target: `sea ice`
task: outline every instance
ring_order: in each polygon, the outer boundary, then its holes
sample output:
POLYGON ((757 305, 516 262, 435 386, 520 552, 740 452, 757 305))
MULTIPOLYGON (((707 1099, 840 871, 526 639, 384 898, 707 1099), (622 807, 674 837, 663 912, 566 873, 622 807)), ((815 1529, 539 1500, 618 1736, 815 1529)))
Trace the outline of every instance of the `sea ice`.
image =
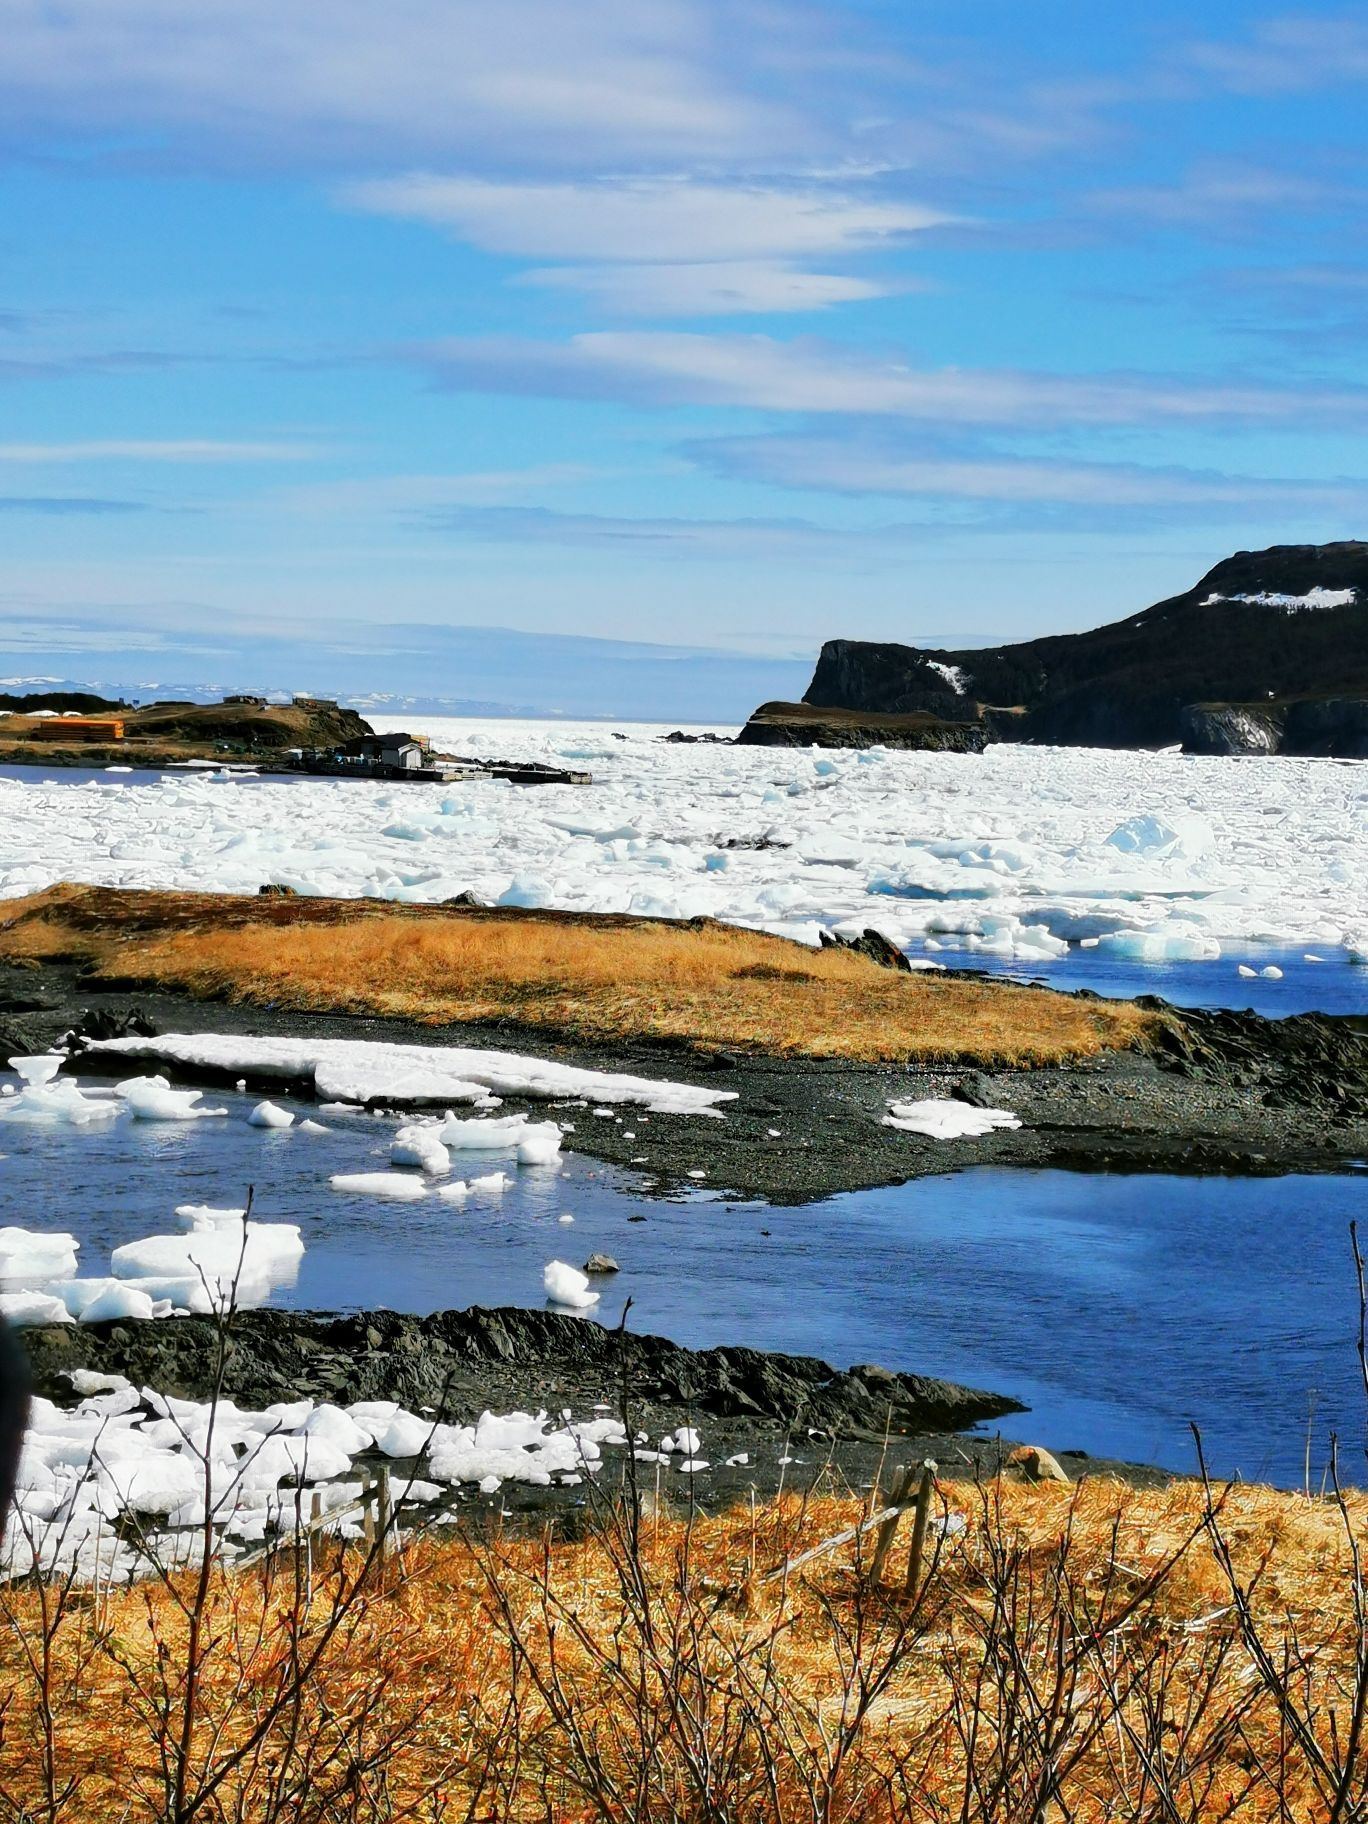
POLYGON ((185 1121, 226 1114, 227 1110, 199 1107, 201 1091, 172 1089, 164 1077, 152 1076, 126 1080, 116 1085, 116 1093, 121 1096, 135 1118, 152 1121, 185 1121))
POLYGON ((339 1191, 403 1201, 416 1201, 427 1196, 427 1187, 423 1180, 397 1171, 363 1173, 335 1174, 328 1180, 332 1188, 339 1191))
POLYGON ((288 1128, 294 1124, 294 1115, 266 1099, 252 1109, 247 1118, 249 1124, 263 1128, 280 1129, 288 1128))
POLYGON ((450 1155, 440 1136, 440 1130, 434 1125, 415 1124, 400 1127, 391 1145, 390 1156, 392 1165, 414 1167, 432 1175, 445 1174, 450 1168, 450 1155))
POLYGON ((544 1288, 550 1301, 574 1309, 588 1309, 598 1302, 600 1295, 590 1290, 588 1276, 564 1262, 553 1260, 546 1265, 543 1274, 544 1288))
MULTIPOLYGON (((1228 951, 1257 943, 1368 955, 1368 798, 1363 767, 1275 756, 1258 761, 1102 750, 993 746, 981 755, 662 745, 658 729, 636 725, 618 742, 610 725, 428 720, 429 733, 465 753, 591 762, 594 787, 546 787, 531 795, 488 779, 428 786, 311 779, 284 783, 178 776, 137 788, 112 777, 92 787, 62 780, 0 780, 0 898, 62 879, 254 893, 264 879, 318 894, 436 902, 468 888, 485 900, 688 918, 703 915, 817 942, 819 930, 875 924, 901 947, 1044 960, 1044 937, 1078 951, 1089 937, 1128 932, 1145 939, 1137 961, 1201 960, 1216 950, 1166 946, 1169 933, 1228 951)), ((405 1081, 392 1058, 382 1086, 368 1062, 351 1078, 333 1061, 337 1099, 421 1099, 432 1084, 421 1069, 405 1081)), ((441 1102, 475 1100, 486 1086, 463 1077, 467 1092, 438 1087, 441 1102)), ((1265 611, 1295 611, 1329 605, 1314 591, 1265 611)))

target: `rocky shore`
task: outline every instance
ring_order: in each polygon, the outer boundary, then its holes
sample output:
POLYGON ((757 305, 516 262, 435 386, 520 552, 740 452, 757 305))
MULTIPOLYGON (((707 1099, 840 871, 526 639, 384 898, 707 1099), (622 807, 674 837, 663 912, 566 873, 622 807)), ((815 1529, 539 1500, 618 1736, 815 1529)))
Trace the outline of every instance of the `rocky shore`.
MULTIPOLYGON (((732 1347, 692 1351, 670 1341, 547 1311, 478 1307, 419 1318, 383 1310, 344 1316, 264 1310, 237 1313, 228 1334, 223 1394, 249 1411, 306 1397, 338 1404, 388 1398, 430 1419, 471 1422, 484 1411, 543 1410, 584 1418, 625 1411, 631 1431, 657 1440, 685 1425, 698 1429, 706 1467, 688 1478, 668 1477, 666 1497, 710 1508, 820 1483, 863 1490, 893 1466, 934 1457, 947 1477, 986 1477, 998 1473, 1018 1446, 996 1424, 1026 1410, 1009 1397, 867 1363, 841 1371, 818 1359, 732 1347)), ((36 1392, 66 1407, 75 1403, 70 1374, 83 1370, 128 1377, 135 1385, 184 1399, 206 1400, 214 1390, 217 1326, 207 1317, 32 1328, 21 1333, 36 1392)), ((512 1511, 538 1514, 582 1507, 583 1494, 509 1484, 502 1495, 512 1511)), ((1162 1472, 1054 1449, 1066 1474, 1113 1473, 1141 1485, 1164 1479, 1162 1472)))
MULTIPOLYGON (((630 1172, 638 1192, 665 1197, 696 1189, 700 1173, 712 1188, 784 1205, 981 1164, 1119 1171, 1264 1174, 1343 1171, 1368 1154, 1368 1021, 1311 1015, 1279 1021, 1221 1011, 1168 1014, 1148 1051, 1111 1052, 1072 1066, 1015 1070, 933 1069, 785 1059, 657 1044, 577 1045, 509 1024, 442 1027, 204 1002, 179 994, 96 993, 74 965, 45 964, 0 974, 0 1055, 48 1048, 73 1029, 106 1035, 123 1027, 506 1046, 565 1062, 726 1087, 737 1092, 721 1121, 656 1113, 630 1136, 614 1121, 577 1122, 566 1144, 630 1172), (944 1143, 882 1126, 889 1100, 941 1095, 1016 1112, 1023 1126, 944 1143)), ((710 1466, 687 1498, 716 1505, 827 1475, 866 1488, 884 1463, 934 1456, 949 1473, 993 1474, 1011 1446, 993 1428, 1022 1410, 1010 1396, 962 1388, 888 1365, 837 1370, 822 1362, 732 1347, 693 1352, 663 1339, 616 1334, 595 1323, 544 1311, 474 1309, 419 1318, 384 1310, 346 1317, 256 1310, 235 1320, 225 1391, 246 1407, 304 1395, 335 1402, 381 1398, 467 1420, 485 1410, 616 1411, 625 1394, 636 1426, 653 1436, 698 1423, 710 1466)), ((208 1319, 35 1328, 24 1335, 40 1393, 70 1400, 69 1371, 92 1367, 165 1392, 203 1399, 213 1339, 208 1319)), ((1012 1431, 1053 1451, 1070 1474, 1103 1467, 1135 1477, 1159 1473, 1089 1463, 1062 1438, 1037 1438, 1018 1420, 1012 1431)), ((529 1490, 511 1499, 528 1512, 543 1510, 542 1493, 529 1490)), ((281 1093, 280 1081, 249 1082, 250 1092, 281 1093)), ((1003 982, 1003 995, 1031 995, 1033 988, 1003 982)))
MULTIPOLYGON (((106 1036, 134 1013, 145 1029, 164 1032, 230 1032, 503 1047, 579 1065, 724 1087, 737 1093, 722 1121, 658 1114, 628 1133, 613 1122, 580 1122, 568 1145, 606 1163, 632 1169, 647 1192, 668 1196, 697 1183, 782 1205, 978 1165, 1125 1171, 1253 1174, 1336 1172, 1368 1154, 1368 1021, 1317 1014, 1275 1021, 1244 1012, 1172 1010, 1150 1050, 1114 1051, 1068 1066, 989 1070, 858 1064, 699 1049, 677 1042, 572 1043, 509 1021, 438 1027, 364 1016, 304 1013, 199 1000, 177 993, 98 992, 73 965, 45 964, 40 969, 0 971, 0 1056, 45 1049, 74 1027, 106 1036), (947 1096, 1016 1113, 1023 1125, 946 1143, 882 1126, 890 1101, 947 1096)), ((175 1080, 215 1084, 213 1073, 170 1070, 175 1080)), ((248 1076, 248 1088, 266 1095, 286 1086, 248 1076)), ((1003 981, 1003 996, 1030 996, 1033 988, 1003 981)), ((122 1061, 110 1057, 102 1068, 124 1070, 122 1061)), ((80 1068, 101 1068, 95 1053, 80 1068)))

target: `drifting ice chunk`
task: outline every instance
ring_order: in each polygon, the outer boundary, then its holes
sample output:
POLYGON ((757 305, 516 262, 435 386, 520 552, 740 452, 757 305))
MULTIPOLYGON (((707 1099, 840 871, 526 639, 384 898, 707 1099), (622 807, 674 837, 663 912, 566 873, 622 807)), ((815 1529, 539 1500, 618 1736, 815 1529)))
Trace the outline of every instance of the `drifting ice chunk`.
POLYGON ((437 1187, 438 1195, 448 1201, 455 1203, 463 1203, 469 1196, 470 1187, 465 1180, 453 1180, 447 1183, 437 1187))
POLYGON ((274 1129, 283 1129, 294 1125, 294 1115, 266 1099, 255 1106, 248 1116, 248 1123, 255 1126, 274 1129))
POLYGON ((82 1126, 116 1117, 119 1112, 118 1104, 108 1099, 101 1100, 86 1096, 71 1080, 57 1080, 57 1073, 65 1059, 59 1054, 11 1057, 8 1062, 24 1081, 25 1087, 16 1097, 10 1085, 3 1086, 11 1099, 4 1110, 4 1119, 38 1122, 65 1123, 82 1126))
POLYGON ((81 1310, 79 1321, 84 1324, 120 1319, 151 1319, 155 1314, 154 1301, 146 1292, 130 1286, 114 1284, 108 1286, 81 1310))
POLYGON ((519 1165, 551 1166, 559 1162, 561 1147, 561 1131, 553 1124, 542 1124, 535 1127, 530 1127, 518 1144, 516 1156, 519 1165))
POLYGON ((440 1175, 450 1170, 450 1155, 440 1136, 439 1130, 434 1124, 414 1124, 399 1128, 390 1149, 391 1163, 397 1166, 416 1167, 432 1175, 440 1175))
POLYGON ((117 1092, 123 1099, 134 1117, 142 1120, 183 1121, 226 1115, 227 1110, 198 1107, 201 1094, 199 1090, 173 1090, 166 1079, 158 1076, 129 1079, 117 1085, 117 1092))
POLYGON ((467 1190, 471 1194, 479 1194, 499 1196, 511 1185, 512 1181, 504 1172, 497 1172, 468 1180, 467 1190))
POLYGON ((331 1188, 340 1191, 404 1201, 416 1201, 427 1196, 427 1188, 421 1179, 394 1172, 374 1172, 370 1173, 334 1174, 329 1181, 331 1188))
POLYGON ((978 1108, 956 1100, 935 1098, 912 1102, 894 1102, 883 1120, 883 1125, 942 1141, 965 1137, 980 1137, 998 1129, 1018 1129, 1023 1124, 1015 1114, 1005 1110, 978 1108))
POLYGON ((553 1260, 544 1269, 543 1282, 546 1293, 552 1302, 574 1309, 587 1309, 599 1301, 599 1293, 589 1291, 589 1280, 585 1274, 564 1262, 553 1260))
POLYGON ((246 1214, 245 1208, 222 1208, 213 1206, 188 1204, 175 1207, 175 1215, 190 1229, 200 1231, 223 1229, 240 1229, 246 1214))

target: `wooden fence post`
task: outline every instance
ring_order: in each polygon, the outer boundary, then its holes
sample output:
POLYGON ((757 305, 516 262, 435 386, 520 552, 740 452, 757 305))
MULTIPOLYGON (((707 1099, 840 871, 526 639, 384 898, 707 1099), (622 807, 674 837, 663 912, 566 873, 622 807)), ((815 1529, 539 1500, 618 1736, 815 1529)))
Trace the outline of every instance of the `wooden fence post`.
POLYGON ((908 1596, 915 1598, 921 1581, 921 1573, 927 1527, 937 1465, 934 1460, 929 1458, 923 1461, 915 1508, 914 1526, 906 1576, 905 1589, 908 1596))
MULTIPOLYGON (((877 1536, 875 1550, 870 1567, 870 1581, 876 1583, 880 1580, 886 1558, 891 1547, 901 1515, 895 1512, 880 1526, 877 1536)), ((889 1505, 895 1508, 900 1508, 910 1492, 916 1471, 906 1469, 901 1465, 895 1465, 893 1473, 895 1479, 889 1505)))
POLYGON ((378 1533, 378 1554, 380 1573, 383 1580, 388 1542, 392 1518, 392 1507, 389 1469, 387 1465, 381 1467, 376 1488, 376 1517, 378 1533))

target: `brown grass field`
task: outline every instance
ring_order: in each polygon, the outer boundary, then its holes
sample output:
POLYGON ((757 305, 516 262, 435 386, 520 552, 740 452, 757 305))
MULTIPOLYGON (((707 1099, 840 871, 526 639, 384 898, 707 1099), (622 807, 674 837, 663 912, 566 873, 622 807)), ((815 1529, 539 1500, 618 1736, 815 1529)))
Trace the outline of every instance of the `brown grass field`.
POLYGON ((688 924, 625 917, 292 898, 280 899, 60 886, 0 907, 0 960, 75 959, 125 986, 163 986, 201 997, 306 1010, 377 1014, 432 1024, 510 1020, 590 1042, 672 1039, 700 1047, 854 1061, 1040 1066, 1144 1044, 1157 1019, 1128 1003, 1088 1002, 1052 992, 882 969, 860 956, 808 949, 783 939, 713 923, 688 924))
POLYGON ((743 1824, 1105 1824, 1109 1821, 1349 1824, 1368 1808, 1363 1716, 1368 1674, 1357 1551, 1368 1503, 1185 1482, 1142 1493, 1101 1478, 1076 1487, 940 1484, 935 1511, 963 1515, 965 1530, 929 1551, 916 1596, 903 1590, 906 1525, 876 1587, 866 1552, 849 1543, 768 1586, 756 1576, 857 1519, 863 1507, 846 1497, 796 1498, 713 1520, 631 1520, 601 1497, 598 1528, 581 1543, 532 1539, 409 1541, 382 1569, 334 1546, 279 1554, 264 1571, 177 1576, 98 1596, 46 1586, 0 1590, 0 1818, 57 1824, 444 1820, 743 1824))

